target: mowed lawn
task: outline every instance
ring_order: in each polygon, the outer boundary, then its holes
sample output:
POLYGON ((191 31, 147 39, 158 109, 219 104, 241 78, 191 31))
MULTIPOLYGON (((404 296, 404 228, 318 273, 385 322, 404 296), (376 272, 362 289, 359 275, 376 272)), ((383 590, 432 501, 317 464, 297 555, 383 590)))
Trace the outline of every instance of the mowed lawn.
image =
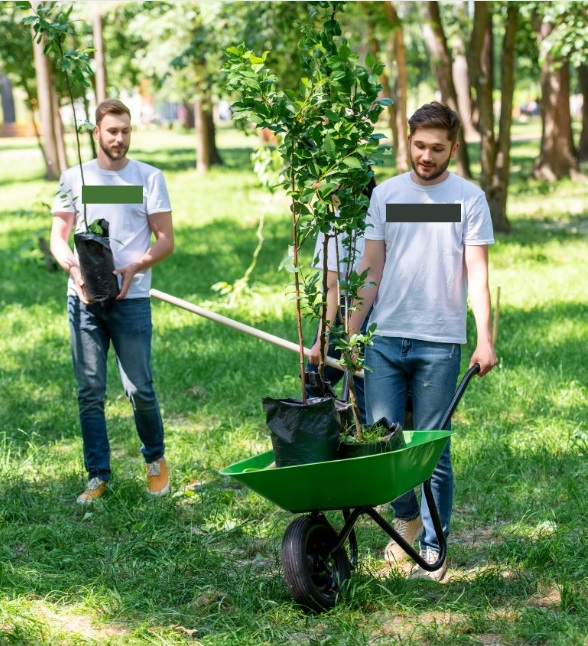
MULTIPOLYGON (((260 398, 299 396, 298 361, 296 355, 154 299, 153 369, 164 417, 174 493, 163 500, 146 499, 142 461, 129 407, 111 361, 107 406, 114 468, 113 491, 91 509, 80 509, 73 501, 85 484, 65 304, 66 274, 48 270, 38 244, 50 231, 49 207, 58 184, 42 181, 43 165, 34 140, 2 140, 0 150, 0 447, 0 644, 146 644, 588 644, 588 505, 588 185, 563 181, 553 186, 529 179, 538 140, 515 142, 509 210, 514 232, 498 236, 490 255, 492 296, 501 289, 497 368, 488 377, 473 380, 454 418, 455 509, 449 547, 449 576, 445 584, 407 580, 380 560, 388 537, 367 518, 357 526, 360 561, 347 592, 332 612, 308 616, 291 601, 279 561, 281 539, 293 516, 217 472, 221 468, 271 447, 260 398)), ((265 193, 248 160, 258 142, 223 126, 218 133, 224 165, 201 177, 195 174, 195 135, 162 130, 136 132, 133 144, 134 157, 158 165, 166 174, 174 209, 176 253, 154 271, 153 287, 295 342, 297 336, 289 274, 277 270, 291 240, 286 197, 265 193), (247 286, 232 305, 212 285, 239 281, 252 261, 261 217, 263 244, 247 286)), ((469 343, 463 350, 463 371, 475 344, 473 319, 469 319, 469 343)), ((392 171, 389 160, 377 170, 380 182, 392 171)), ((324 481, 316 486, 337 488, 337 482, 324 481)), ((340 528, 340 513, 327 515, 340 528)), ((304 331, 309 338, 314 325, 307 320, 304 331)))

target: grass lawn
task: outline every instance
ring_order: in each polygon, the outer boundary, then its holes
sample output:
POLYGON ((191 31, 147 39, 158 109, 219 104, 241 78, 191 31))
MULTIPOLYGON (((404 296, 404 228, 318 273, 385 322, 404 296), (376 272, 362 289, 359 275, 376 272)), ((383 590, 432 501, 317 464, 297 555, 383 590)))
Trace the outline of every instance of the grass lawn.
MULTIPOLYGON (((361 520, 357 527, 360 561, 344 599, 329 613, 308 616, 291 601, 279 564, 280 543, 293 516, 217 472, 225 466, 270 448, 261 403, 262 396, 299 396, 297 356, 159 301, 154 301, 154 375, 166 425, 167 453, 173 476, 173 495, 161 500, 148 500, 144 488, 142 460, 130 410, 111 362, 107 405, 114 473, 111 493, 88 510, 73 502, 85 483, 65 306, 66 275, 47 270, 37 241, 51 230, 48 209, 57 185, 43 181, 41 157, 33 140, 3 140, 0 152, 0 358, 0 643, 17 645, 344 644, 588 644, 588 359, 588 185, 563 181, 553 186, 527 178, 539 143, 532 139, 515 143, 509 211, 513 234, 499 237, 491 252, 491 290, 502 289, 497 368, 485 379, 474 379, 454 417, 455 506, 449 548, 449 575, 445 584, 407 580, 380 560, 388 537, 370 520, 361 520)), ((175 254, 154 270, 154 287, 293 341, 297 340, 288 274, 276 270, 291 240, 286 199, 264 193, 250 169, 249 154, 256 142, 223 127, 218 138, 226 165, 201 178, 195 174, 194 136, 168 131, 137 132, 132 155, 164 169, 172 199, 177 238, 175 254), (246 292, 232 306, 210 286, 239 279, 250 263, 260 217, 264 217, 264 242, 246 292)), ((474 339, 463 350, 463 370, 467 367, 474 339)), ((340 527, 340 513, 331 513, 332 522, 340 527)))

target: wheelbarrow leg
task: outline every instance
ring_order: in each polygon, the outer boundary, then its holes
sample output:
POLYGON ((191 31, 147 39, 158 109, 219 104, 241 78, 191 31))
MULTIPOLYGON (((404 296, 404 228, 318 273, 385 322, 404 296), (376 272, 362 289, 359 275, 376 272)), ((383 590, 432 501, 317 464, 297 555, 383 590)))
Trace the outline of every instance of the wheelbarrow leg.
POLYGON ((430 564, 420 557, 415 560, 422 569, 429 571, 436 571, 441 567, 446 558, 447 546, 446 540, 433 495, 431 483, 431 479, 427 479, 423 484, 423 489, 433 524, 439 547, 439 554, 438 558, 434 563, 430 564))
POLYGON ((369 516, 392 538, 393 538, 415 563, 427 571, 437 571, 442 565, 446 556, 447 547, 446 542, 438 512, 433 496, 430 478, 423 483, 423 487, 425 498, 428 504, 435 532, 439 545, 439 557, 433 564, 429 564, 421 557, 420 552, 416 551, 413 546, 406 542, 404 538, 372 507, 361 508, 359 512, 369 516))
MULTIPOLYGON (((358 548, 356 535, 353 526, 349 532, 348 536, 350 555, 349 561, 352 569, 356 568, 358 561, 358 548)), ((342 511, 344 519, 346 523, 349 521, 351 513, 347 508, 342 511)))

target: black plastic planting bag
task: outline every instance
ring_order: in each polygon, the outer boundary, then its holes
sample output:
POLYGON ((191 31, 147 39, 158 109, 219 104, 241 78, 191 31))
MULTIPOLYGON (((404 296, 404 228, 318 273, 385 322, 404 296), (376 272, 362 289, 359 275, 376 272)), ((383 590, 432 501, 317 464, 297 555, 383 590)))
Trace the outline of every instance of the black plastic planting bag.
POLYGON ((276 466, 280 467, 332 460, 338 458, 339 436, 342 423, 336 400, 331 397, 310 398, 305 404, 302 400, 264 398, 263 403, 275 457, 276 466))
POLYGON ((74 241, 80 264, 80 268, 84 283, 84 290, 89 302, 94 303, 115 299, 119 292, 118 282, 116 277, 113 273, 115 266, 108 233, 109 225, 106 220, 102 219, 97 222, 103 230, 103 235, 92 233, 75 233, 74 241))

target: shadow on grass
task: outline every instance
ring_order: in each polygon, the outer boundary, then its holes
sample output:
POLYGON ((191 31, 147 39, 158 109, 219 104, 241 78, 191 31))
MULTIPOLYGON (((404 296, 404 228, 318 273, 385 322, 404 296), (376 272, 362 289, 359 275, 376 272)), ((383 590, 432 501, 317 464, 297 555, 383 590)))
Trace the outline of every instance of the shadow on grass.
MULTIPOLYGON (((172 173, 182 171, 196 170, 196 152, 194 148, 176 148, 155 152, 148 150, 137 149, 133 151, 132 157, 153 165, 164 173, 172 173)), ((220 172, 241 171, 252 171, 251 155, 254 148, 223 148, 219 150, 223 164, 215 166, 220 172)))

